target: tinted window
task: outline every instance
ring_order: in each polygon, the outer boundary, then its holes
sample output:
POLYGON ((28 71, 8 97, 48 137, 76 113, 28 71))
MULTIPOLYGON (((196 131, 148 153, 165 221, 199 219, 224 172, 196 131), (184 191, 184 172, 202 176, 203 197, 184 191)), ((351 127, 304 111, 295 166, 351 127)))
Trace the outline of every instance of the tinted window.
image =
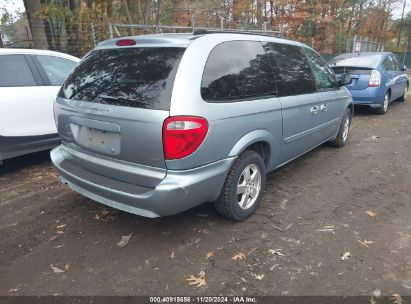
POLYGON ((65 79, 71 71, 75 66, 76 62, 66 59, 58 57, 52 56, 40 55, 36 56, 45 72, 49 80, 51 85, 57 86, 61 86, 65 79))
POLYGON ((246 41, 233 41, 220 44, 215 47, 210 54, 205 67, 201 87, 201 94, 203 98, 208 101, 223 102, 230 100, 238 100, 269 95, 275 93, 275 84, 273 72, 267 55, 260 42, 246 41))
POLYGON ((24 55, 0 55, 0 87, 30 86, 35 86, 36 82, 27 62, 24 55))
POLYGON ((304 49, 311 66, 313 72, 317 87, 317 89, 321 90, 333 88, 338 88, 338 83, 334 73, 328 66, 324 60, 315 52, 309 49, 304 49))
POLYGON ((81 61, 67 79, 61 91, 60 96, 71 99, 98 103, 141 108, 168 110, 170 105, 171 93, 176 71, 180 60, 185 49, 181 48, 148 47, 142 48, 108 49, 94 51, 81 61))
POLYGON ((316 92, 316 88, 314 78, 308 62, 305 56, 299 47, 291 45, 272 43, 267 43, 264 45, 274 64, 277 86, 279 96, 298 95, 316 92))

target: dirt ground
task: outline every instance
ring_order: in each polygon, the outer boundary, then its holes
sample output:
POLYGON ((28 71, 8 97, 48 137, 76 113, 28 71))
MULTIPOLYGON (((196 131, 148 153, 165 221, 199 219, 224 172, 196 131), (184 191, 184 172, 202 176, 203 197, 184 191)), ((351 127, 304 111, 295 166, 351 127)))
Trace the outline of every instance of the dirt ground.
POLYGON ((267 186, 262 204, 256 214, 244 223, 231 222, 220 217, 210 203, 179 215, 157 219, 148 219, 118 211, 96 203, 69 190, 58 181, 58 176, 49 161, 48 152, 31 155, 10 160, 0 167, 0 295, 370 295, 374 293, 411 295, 411 95, 406 103, 394 102, 385 116, 374 115, 363 109, 356 110, 350 141, 343 149, 322 146, 267 176, 267 186), (196 287, 185 280, 191 275, 205 277, 205 287, 196 287), (125 247, 116 246, 122 236, 133 234, 125 247))

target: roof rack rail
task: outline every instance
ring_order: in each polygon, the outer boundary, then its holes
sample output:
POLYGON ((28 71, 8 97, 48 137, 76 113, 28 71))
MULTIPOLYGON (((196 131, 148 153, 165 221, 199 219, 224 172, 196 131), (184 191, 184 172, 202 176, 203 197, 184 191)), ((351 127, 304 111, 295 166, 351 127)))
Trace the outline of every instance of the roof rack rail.
POLYGON ((276 31, 272 31, 252 30, 248 30, 228 29, 220 29, 222 30, 216 29, 197 28, 193 30, 193 35, 202 35, 220 33, 241 34, 257 35, 274 37, 283 38, 281 32, 276 31))

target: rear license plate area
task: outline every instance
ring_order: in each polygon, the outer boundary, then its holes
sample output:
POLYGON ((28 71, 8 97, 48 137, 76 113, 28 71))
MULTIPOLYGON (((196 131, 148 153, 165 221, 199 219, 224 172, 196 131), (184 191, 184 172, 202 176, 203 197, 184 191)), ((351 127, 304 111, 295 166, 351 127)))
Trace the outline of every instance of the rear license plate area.
POLYGON ((79 132, 77 138, 77 143, 82 146, 91 150, 107 154, 114 155, 118 155, 120 152, 120 133, 103 130, 92 128, 85 126, 80 126, 79 132))

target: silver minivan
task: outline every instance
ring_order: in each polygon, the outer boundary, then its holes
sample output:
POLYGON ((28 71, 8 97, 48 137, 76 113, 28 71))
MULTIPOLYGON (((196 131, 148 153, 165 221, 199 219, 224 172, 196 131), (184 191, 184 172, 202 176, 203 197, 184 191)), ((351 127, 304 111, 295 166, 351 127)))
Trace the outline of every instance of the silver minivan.
POLYGON ((62 86, 55 105, 55 120, 63 143, 51 152, 52 161, 60 173, 62 181, 75 191, 100 203, 142 216, 153 217, 172 215, 206 202, 213 202, 222 215, 234 220, 243 220, 253 214, 260 202, 265 188, 266 174, 325 142, 341 148, 347 142, 353 109, 351 94, 344 86, 352 81, 350 75, 344 74, 339 81, 323 59, 312 49, 303 44, 284 39, 252 34, 199 32, 189 35, 151 35, 119 38, 105 41, 84 57, 62 86))

